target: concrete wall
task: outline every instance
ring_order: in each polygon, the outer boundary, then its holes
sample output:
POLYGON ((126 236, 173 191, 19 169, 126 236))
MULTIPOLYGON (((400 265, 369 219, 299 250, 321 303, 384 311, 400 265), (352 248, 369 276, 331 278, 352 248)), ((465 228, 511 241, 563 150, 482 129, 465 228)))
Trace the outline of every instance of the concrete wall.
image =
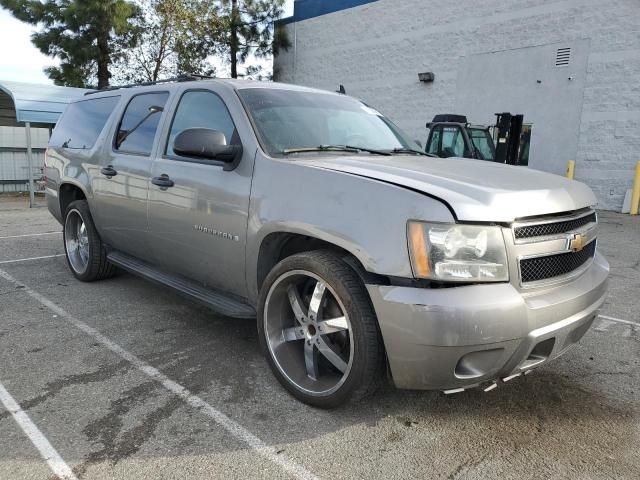
MULTIPOLYGON (((0 193, 28 191, 28 165, 26 149, 26 136, 24 127, 0 127, 0 193)), ((48 129, 31 128, 34 166, 34 178, 39 177, 44 163, 44 151, 48 142, 48 129)))
POLYGON ((559 173, 563 171, 569 156, 577 160, 576 178, 589 184, 595 191, 602 208, 620 209, 626 189, 630 188, 635 162, 640 159, 640 2, 636 0, 509 0, 452 1, 448 0, 379 0, 371 3, 286 25, 293 47, 274 59, 274 75, 281 81, 333 90, 343 83, 349 94, 360 97, 389 116, 414 137, 425 140, 425 122, 437 113, 471 113, 473 121, 488 122, 487 116, 500 110, 522 113, 534 122, 532 140, 539 147, 532 150, 532 167, 559 173), (552 53, 557 44, 574 47, 575 61, 558 74, 551 67, 543 81, 536 95, 536 84, 524 89, 524 81, 533 81, 537 68, 526 68, 527 56, 514 55, 514 69, 520 72, 507 87, 499 88, 496 83, 511 71, 490 69, 474 83, 468 80, 469 66, 483 54, 544 46, 552 53), (543 126, 554 111, 564 111, 567 104, 574 113, 552 128, 543 126), (433 84, 419 83, 417 73, 432 71, 437 77, 433 84), (505 104, 501 94, 508 87, 510 96, 525 99, 505 104), (471 100, 482 92, 487 93, 478 108, 471 100), (559 80, 573 76, 576 83, 561 85, 559 80), (545 149, 540 146, 564 143, 563 147, 545 149), (475 92, 471 93, 469 85, 475 85, 475 92))

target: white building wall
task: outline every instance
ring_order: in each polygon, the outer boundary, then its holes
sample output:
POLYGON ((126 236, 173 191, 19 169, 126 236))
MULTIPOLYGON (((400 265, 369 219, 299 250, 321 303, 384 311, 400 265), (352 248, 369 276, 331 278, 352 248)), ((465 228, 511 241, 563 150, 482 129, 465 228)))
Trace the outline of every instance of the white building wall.
MULTIPOLYGON (((576 179, 586 182, 595 190, 602 208, 620 209, 626 189, 631 187, 634 164, 640 157, 640 2, 636 0, 472 0, 380 0, 373 3, 286 25, 293 47, 273 60, 276 80, 333 90, 340 84, 346 85, 348 94, 362 98, 389 116, 414 137, 425 140, 425 123, 437 113, 458 113, 458 72, 465 56, 557 43, 569 43, 587 40, 588 48, 584 78, 581 112, 575 143, 576 179), (437 79, 431 84, 419 83, 417 73, 433 71, 437 79)), ((558 158, 550 170, 560 173, 569 158, 558 158)), ((563 142, 563 131, 544 141, 563 142)), ((469 119, 486 123, 492 119, 469 119)))

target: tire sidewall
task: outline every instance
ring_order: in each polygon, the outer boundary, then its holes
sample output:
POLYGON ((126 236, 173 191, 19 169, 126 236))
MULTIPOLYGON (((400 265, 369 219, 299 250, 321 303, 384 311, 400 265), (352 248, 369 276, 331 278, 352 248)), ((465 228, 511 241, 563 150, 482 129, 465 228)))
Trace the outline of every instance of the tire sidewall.
POLYGON ((310 255, 301 254, 286 258, 275 266, 264 281, 259 297, 257 323, 260 346, 274 374, 281 384, 293 395, 306 403, 323 408, 333 408, 347 401, 362 383, 368 355, 362 316, 373 312, 364 312, 353 303, 352 298, 354 294, 339 275, 326 265, 316 260, 310 255), (349 317, 354 346, 353 353, 353 362, 347 378, 341 386, 334 392, 326 395, 320 394, 311 394, 297 387, 281 372, 268 346, 264 324, 266 300, 273 285, 283 274, 294 270, 303 270, 315 274, 328 284, 339 297, 349 317))
POLYGON ((63 242, 67 264, 69 268, 75 277, 82 281, 91 281, 95 276, 95 256, 101 254, 95 250, 100 248, 100 242, 97 236, 89 211, 87 202, 84 200, 77 200, 70 203, 65 212, 63 234, 63 242), (69 259, 69 254, 67 250, 67 223, 69 215, 73 213, 78 214, 84 223, 88 237, 88 260, 86 268, 83 272, 77 272, 73 267, 69 259))

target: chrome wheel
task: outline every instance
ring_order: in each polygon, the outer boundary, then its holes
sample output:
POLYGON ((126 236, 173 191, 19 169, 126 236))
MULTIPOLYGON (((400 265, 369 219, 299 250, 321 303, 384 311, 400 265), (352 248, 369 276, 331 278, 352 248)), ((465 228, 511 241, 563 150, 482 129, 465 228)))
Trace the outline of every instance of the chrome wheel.
POLYGON ((65 244, 66 253, 70 264, 74 271, 80 274, 84 273, 87 269, 89 261, 89 239, 86 225, 80 213, 76 210, 71 210, 67 215, 64 228, 65 244))
POLYGON ((263 322, 268 349, 279 371, 300 391, 315 396, 325 396, 331 394, 340 388, 348 377, 351 370, 354 356, 353 334, 349 317, 341 300, 327 282, 313 273, 302 270, 294 270, 281 275, 272 285, 266 297, 263 322))

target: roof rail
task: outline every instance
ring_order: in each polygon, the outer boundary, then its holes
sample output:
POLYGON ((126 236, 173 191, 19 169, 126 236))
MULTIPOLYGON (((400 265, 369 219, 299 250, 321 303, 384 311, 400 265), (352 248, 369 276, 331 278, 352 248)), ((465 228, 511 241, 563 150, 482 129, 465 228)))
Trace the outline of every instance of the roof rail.
POLYGON ((104 92, 128 88, 147 86, 150 86, 159 84, 181 82, 213 79, 216 77, 194 74, 188 75, 181 75, 176 77, 149 82, 146 82, 109 87, 101 89, 97 89, 92 91, 87 92, 83 95, 89 95, 104 92))

